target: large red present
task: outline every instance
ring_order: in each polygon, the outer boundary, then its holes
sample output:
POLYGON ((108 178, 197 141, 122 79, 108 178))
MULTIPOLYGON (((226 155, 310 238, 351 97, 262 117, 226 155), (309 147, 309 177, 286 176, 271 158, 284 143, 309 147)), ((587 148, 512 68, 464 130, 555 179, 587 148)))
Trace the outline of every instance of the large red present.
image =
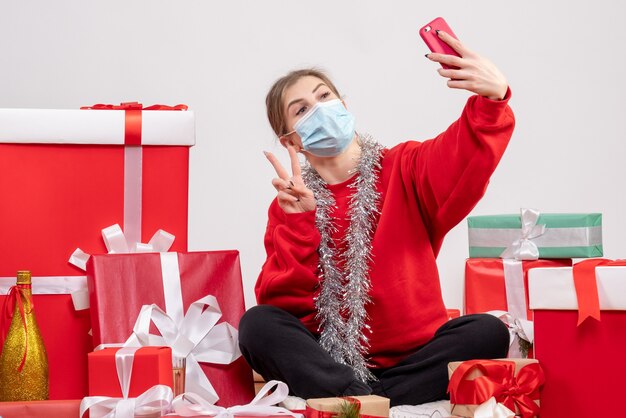
POLYGON ((511 335, 510 342, 509 357, 532 357, 533 332, 532 313, 528 306, 528 271, 536 267, 571 266, 571 259, 543 260, 528 260, 522 261, 511 259, 471 258, 466 260, 465 277, 465 314, 481 313, 488 312, 500 318, 507 326, 511 335))
MULTIPOLYGON (((199 319, 198 325, 190 328, 197 329, 207 325, 200 316, 222 309, 215 330, 229 331, 221 325, 237 328, 245 309, 238 251, 221 251, 181 253, 149 253, 93 255, 87 265, 94 343, 98 345, 104 343, 124 343, 131 336, 138 316, 148 308, 161 310, 171 317, 167 321, 180 325, 190 315, 197 315, 199 319), (215 297, 219 303, 205 303, 205 297, 215 297), (154 304, 155 308, 144 306, 154 304)), ((200 361, 200 366, 219 397, 219 404, 225 406, 248 403, 254 395, 253 383, 251 370, 243 358, 239 357, 231 363, 219 364, 200 361)), ((223 342, 216 341, 215 351, 226 353, 226 346, 230 347, 227 339, 223 342)), ((152 345, 165 345, 150 342, 152 337, 146 335, 137 339, 152 345)), ((187 384, 189 389, 190 358, 187 358, 187 384)), ((210 334, 208 339, 201 339, 203 343, 210 343, 210 334)), ((161 336, 171 335, 160 330, 161 336)))
MULTIPOLYGON (((99 232, 103 227, 118 223, 124 225, 127 236, 135 241, 146 242, 157 229, 162 228, 176 236, 172 250, 187 250, 188 160, 189 148, 195 141, 193 112, 171 111, 142 111, 139 104, 129 104, 117 110, 0 109, 0 229, 2 236, 0 243, 0 277, 14 278, 17 270, 32 270, 34 287, 38 277, 59 277, 60 281, 71 276, 84 276, 83 272, 68 264, 67 260, 78 245, 91 253, 102 253, 106 250, 99 232)), ((87 354, 93 348, 89 334, 89 313, 75 312, 68 292, 52 290, 45 295, 35 295, 36 313, 48 354, 50 374, 50 399, 76 399, 87 394, 87 354)), ((0 307, 4 301, 4 296, 0 296, 0 307)))
POLYGON ((466 260, 465 273, 465 314, 482 313, 496 310, 509 312, 516 318, 532 319, 532 312, 528 307, 528 270, 540 267, 552 267, 571 266, 571 259, 540 260, 522 261, 505 259, 485 258, 470 258, 466 260))
POLYGON ((595 267, 598 263, 606 263, 602 260, 590 259, 576 264, 572 267, 537 269, 532 270, 529 275, 530 303, 535 319, 535 354, 545 370, 546 382, 541 395, 542 418, 563 418, 567 417, 588 418, 606 416, 616 416, 616 400, 621 399, 623 385, 619 384, 620 378, 626 375, 626 362, 623 357, 626 344, 626 263, 622 261, 614 264, 595 267))

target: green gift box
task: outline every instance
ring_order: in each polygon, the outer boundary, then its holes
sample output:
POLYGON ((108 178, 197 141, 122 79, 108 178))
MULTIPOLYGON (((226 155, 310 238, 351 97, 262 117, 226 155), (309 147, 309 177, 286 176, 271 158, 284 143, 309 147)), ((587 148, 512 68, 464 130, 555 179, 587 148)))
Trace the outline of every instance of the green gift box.
POLYGON ((477 216, 468 217, 469 253, 469 258, 515 258, 519 260, 525 260, 541 258, 545 259, 602 257, 603 253, 602 240, 602 215, 598 213, 566 214, 543 214, 530 209, 522 209, 521 215, 499 215, 477 216))

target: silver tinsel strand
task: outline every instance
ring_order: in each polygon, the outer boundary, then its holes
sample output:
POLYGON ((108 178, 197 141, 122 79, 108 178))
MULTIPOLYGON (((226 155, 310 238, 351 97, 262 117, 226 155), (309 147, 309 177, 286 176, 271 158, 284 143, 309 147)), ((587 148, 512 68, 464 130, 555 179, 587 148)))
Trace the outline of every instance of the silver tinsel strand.
POLYGON ((320 344, 337 362, 351 366, 359 380, 365 382, 376 379, 368 369, 366 359, 369 343, 364 331, 369 330, 365 305, 370 302, 369 293, 370 289, 369 270, 371 261, 371 242, 379 211, 378 207, 380 196, 376 188, 380 166, 380 158, 383 147, 368 136, 359 136, 358 140, 361 147, 361 154, 357 166, 358 178, 349 186, 355 189, 350 199, 348 212, 349 224, 345 237, 346 251, 339 255, 332 240, 332 235, 336 230, 332 220, 332 212, 336 203, 330 191, 326 188, 326 184, 310 165, 304 165, 303 176, 305 183, 313 192, 317 202, 316 224, 321 236, 319 250, 319 264, 321 288, 316 300, 317 316, 320 321, 320 344), (344 273, 336 266, 339 259, 344 261, 344 273))

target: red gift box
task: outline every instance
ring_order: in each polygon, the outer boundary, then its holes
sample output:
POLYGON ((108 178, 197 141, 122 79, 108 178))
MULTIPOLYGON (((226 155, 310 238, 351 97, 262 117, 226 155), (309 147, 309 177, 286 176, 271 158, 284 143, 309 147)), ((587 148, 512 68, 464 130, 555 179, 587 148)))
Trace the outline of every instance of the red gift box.
POLYGON ((9 402, 0 402, 0 415, 4 418, 47 418, 51 417, 58 418, 76 418, 79 414, 80 400, 50 400, 48 401, 9 402))
POLYGON ((550 267, 571 266, 571 259, 540 260, 528 261, 505 260, 492 258, 470 258, 466 260, 465 273, 465 314, 482 313, 496 310, 509 312, 510 308, 507 302, 507 292, 505 274, 505 263, 510 263, 514 269, 516 264, 520 264, 523 275, 524 299, 526 315, 525 319, 532 319, 532 312, 528 307, 528 270, 540 267, 550 267))
MULTIPOLYGON (((159 384, 173 387, 172 354, 170 347, 143 347, 134 352, 128 397, 135 398, 142 394, 155 385, 159 384)), ((106 348, 88 354, 89 374, 89 396, 123 397, 116 365, 116 354, 121 348, 106 348)))
MULTIPOLYGON (((535 315, 535 354, 545 370, 546 382, 541 394, 542 418, 559 418, 563 417, 592 418, 603 416, 615 416, 619 409, 613 401, 621 399, 623 385, 617 383, 621 377, 626 375, 626 362, 623 357, 626 340, 626 266, 596 267, 594 277, 592 268, 591 286, 597 285, 596 293, 582 290, 582 296, 577 295, 572 268, 535 269, 529 274, 530 303, 535 315), (602 310, 598 320, 589 317, 578 326, 579 306, 585 306, 584 298, 597 296, 597 306, 602 310)), ((598 260, 587 260, 594 263, 598 260)))
MULTIPOLYGON (((133 331, 133 327, 143 305, 154 304, 166 311, 162 264, 163 254, 155 253, 93 255, 87 265, 87 269, 92 319, 94 344, 125 342, 133 331)), ((208 295, 216 296, 222 311, 220 322, 226 322, 236 328, 245 310, 238 251, 221 251, 181 253, 176 254, 180 279, 179 286, 185 312, 192 303, 208 295)), ((220 398, 219 404, 225 406, 247 404, 255 396, 251 369, 242 357, 227 365, 199 363, 220 398)))
POLYGON ((537 360, 531 359, 499 359, 495 360, 475 360, 452 362, 448 364, 449 385, 447 390, 450 394, 451 413, 465 417, 473 417, 480 405, 494 397, 496 401, 505 405, 508 409, 525 418, 530 418, 538 416, 539 410, 540 389, 545 381, 543 370, 537 360))
MULTIPOLYGON (((141 212, 140 221, 135 222, 135 232, 141 231, 142 242, 146 242, 157 229, 161 228, 177 236, 172 249, 185 251, 187 247, 188 147, 194 143, 194 121, 192 112, 141 111, 141 105, 133 104, 126 110, 94 111, 90 110, 0 109, 0 200, 0 231, 2 231, 0 277, 14 277, 17 270, 30 269, 34 276, 73 276, 85 274, 66 262, 78 245, 91 253, 106 252, 100 233, 101 228, 125 221, 125 201, 135 201, 134 209, 141 212), (132 194, 125 188, 125 174, 135 186, 132 194), (150 145, 131 149, 124 144, 150 145), (127 152, 132 153, 132 158, 126 158, 127 152)), ((93 349, 89 335, 89 313, 74 312, 69 294, 34 296, 36 313, 48 354, 50 374, 50 399, 75 399, 87 394, 87 353, 93 349)))

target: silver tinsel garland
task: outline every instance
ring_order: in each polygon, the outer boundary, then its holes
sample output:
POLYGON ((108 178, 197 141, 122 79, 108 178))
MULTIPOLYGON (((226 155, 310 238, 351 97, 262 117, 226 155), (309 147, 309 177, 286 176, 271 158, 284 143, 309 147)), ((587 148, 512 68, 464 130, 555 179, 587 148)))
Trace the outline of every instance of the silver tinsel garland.
POLYGON ((364 382, 375 379, 374 375, 368 370, 366 358, 369 342, 364 330, 369 330, 365 305, 370 301, 369 294, 370 286, 369 273, 372 247, 371 242, 379 210, 380 194, 376 188, 380 167, 380 158, 383 147, 370 137, 357 135, 361 151, 356 170, 358 177, 349 187, 355 189, 350 198, 348 213, 349 225, 344 239, 346 246, 344 253, 338 254, 332 238, 336 228, 333 222, 334 199, 325 182, 307 162, 303 169, 303 181, 313 192, 317 203, 316 224, 321 236, 319 250, 320 292, 316 299, 317 316, 320 322, 320 344, 337 362, 351 366, 358 379, 364 382), (339 260, 344 261, 343 273, 336 264, 339 260))

